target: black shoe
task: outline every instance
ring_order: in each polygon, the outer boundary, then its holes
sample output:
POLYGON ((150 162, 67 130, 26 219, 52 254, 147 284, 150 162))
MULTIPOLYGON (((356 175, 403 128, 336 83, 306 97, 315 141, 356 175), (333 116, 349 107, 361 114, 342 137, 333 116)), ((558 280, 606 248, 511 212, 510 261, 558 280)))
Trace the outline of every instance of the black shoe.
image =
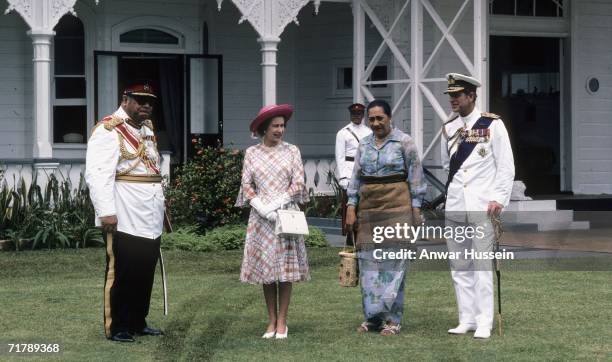
POLYGON ((128 332, 119 332, 115 334, 110 338, 111 341, 120 342, 135 342, 134 336, 128 332))
POLYGON ((149 327, 144 327, 142 330, 137 332, 136 334, 139 335, 144 335, 157 336, 164 335, 164 333, 161 329, 157 329, 149 327))

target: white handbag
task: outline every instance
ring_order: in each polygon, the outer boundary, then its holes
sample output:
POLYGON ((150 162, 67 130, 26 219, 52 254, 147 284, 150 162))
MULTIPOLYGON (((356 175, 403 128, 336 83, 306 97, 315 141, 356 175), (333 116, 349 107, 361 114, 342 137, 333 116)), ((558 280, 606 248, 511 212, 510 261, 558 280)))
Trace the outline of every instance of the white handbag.
POLYGON ((297 210, 292 210, 279 209, 277 212, 277 220, 275 226, 275 234, 279 236, 304 236, 309 235, 308 225, 306 219, 304 212, 297 210))

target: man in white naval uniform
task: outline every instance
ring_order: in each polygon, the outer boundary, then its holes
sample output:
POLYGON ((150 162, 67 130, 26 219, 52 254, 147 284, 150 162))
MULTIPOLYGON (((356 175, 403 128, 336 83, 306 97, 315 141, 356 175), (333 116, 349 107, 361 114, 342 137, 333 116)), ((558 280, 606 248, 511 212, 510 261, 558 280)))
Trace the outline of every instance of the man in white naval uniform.
POLYGON ((150 117, 156 97, 150 85, 129 86, 124 92, 120 107, 111 115, 106 117, 96 125, 88 142, 85 177, 96 214, 96 226, 102 227, 106 240, 106 276, 104 290, 104 325, 106 337, 112 341, 125 342, 134 342, 134 335, 162 335, 162 331, 147 326, 146 319, 148 312, 156 265, 158 260, 164 213, 164 197, 161 182, 160 159, 150 117))
POLYGON ((337 132, 335 145, 336 177, 343 192, 342 215, 343 235, 346 235, 346 230, 344 230, 346 211, 346 203, 347 199, 346 192, 352 175, 355 157, 359 141, 372 133, 371 129, 362 122, 365 114, 365 106, 360 103, 354 103, 348 107, 351 122, 337 132))
MULTIPOLYGON (((499 215, 504 207, 508 206, 514 177, 514 164, 512 151, 507 130, 499 116, 489 113, 483 113, 475 107, 476 96, 476 88, 480 86, 479 81, 471 77, 455 73, 447 74, 449 100, 453 111, 459 115, 444 124, 442 132, 441 153, 443 168, 449 171, 445 209, 448 225, 470 225, 476 227, 481 226, 484 232, 475 234, 473 238, 459 239, 447 239, 448 251, 459 251, 463 256, 465 251, 489 252, 493 250, 493 228, 489 217, 499 215)), ((451 260, 451 273, 455 289, 459 316, 459 325, 447 332, 454 334, 464 334, 475 329, 474 338, 489 339, 493 323, 494 308, 492 260, 478 260, 468 257, 462 260, 451 260)))

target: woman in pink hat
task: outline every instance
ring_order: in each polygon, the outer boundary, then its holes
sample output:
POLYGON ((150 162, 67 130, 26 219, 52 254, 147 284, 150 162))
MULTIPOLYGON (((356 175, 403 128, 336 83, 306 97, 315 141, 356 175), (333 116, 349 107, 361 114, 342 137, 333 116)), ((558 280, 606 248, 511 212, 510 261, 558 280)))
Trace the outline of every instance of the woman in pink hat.
POLYGON ((242 282, 254 284, 262 284, 269 318, 269 322, 263 338, 287 339, 287 315, 293 282, 308 281, 310 277, 304 240, 300 237, 282 238, 275 234, 276 210, 284 206, 295 207, 308 201, 308 195, 305 187, 303 165, 299 149, 295 146, 282 141, 286 125, 294 111, 290 104, 264 106, 251 124, 250 131, 261 139, 261 143, 250 147, 246 150, 243 167, 241 188, 235 206, 251 205, 240 277, 242 282))

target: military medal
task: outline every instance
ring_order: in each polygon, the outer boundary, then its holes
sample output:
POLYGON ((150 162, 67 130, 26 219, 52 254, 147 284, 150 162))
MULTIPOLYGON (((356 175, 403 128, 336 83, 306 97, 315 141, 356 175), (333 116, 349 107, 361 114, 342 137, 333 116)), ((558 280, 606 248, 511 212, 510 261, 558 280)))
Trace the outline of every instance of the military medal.
POLYGON ((482 157, 484 158, 487 154, 487 152, 485 148, 484 147, 480 147, 478 151, 478 154, 482 157))
POLYGON ((462 136, 464 142, 471 143, 481 143, 488 142, 490 138, 490 129, 471 129, 463 131, 462 136))

